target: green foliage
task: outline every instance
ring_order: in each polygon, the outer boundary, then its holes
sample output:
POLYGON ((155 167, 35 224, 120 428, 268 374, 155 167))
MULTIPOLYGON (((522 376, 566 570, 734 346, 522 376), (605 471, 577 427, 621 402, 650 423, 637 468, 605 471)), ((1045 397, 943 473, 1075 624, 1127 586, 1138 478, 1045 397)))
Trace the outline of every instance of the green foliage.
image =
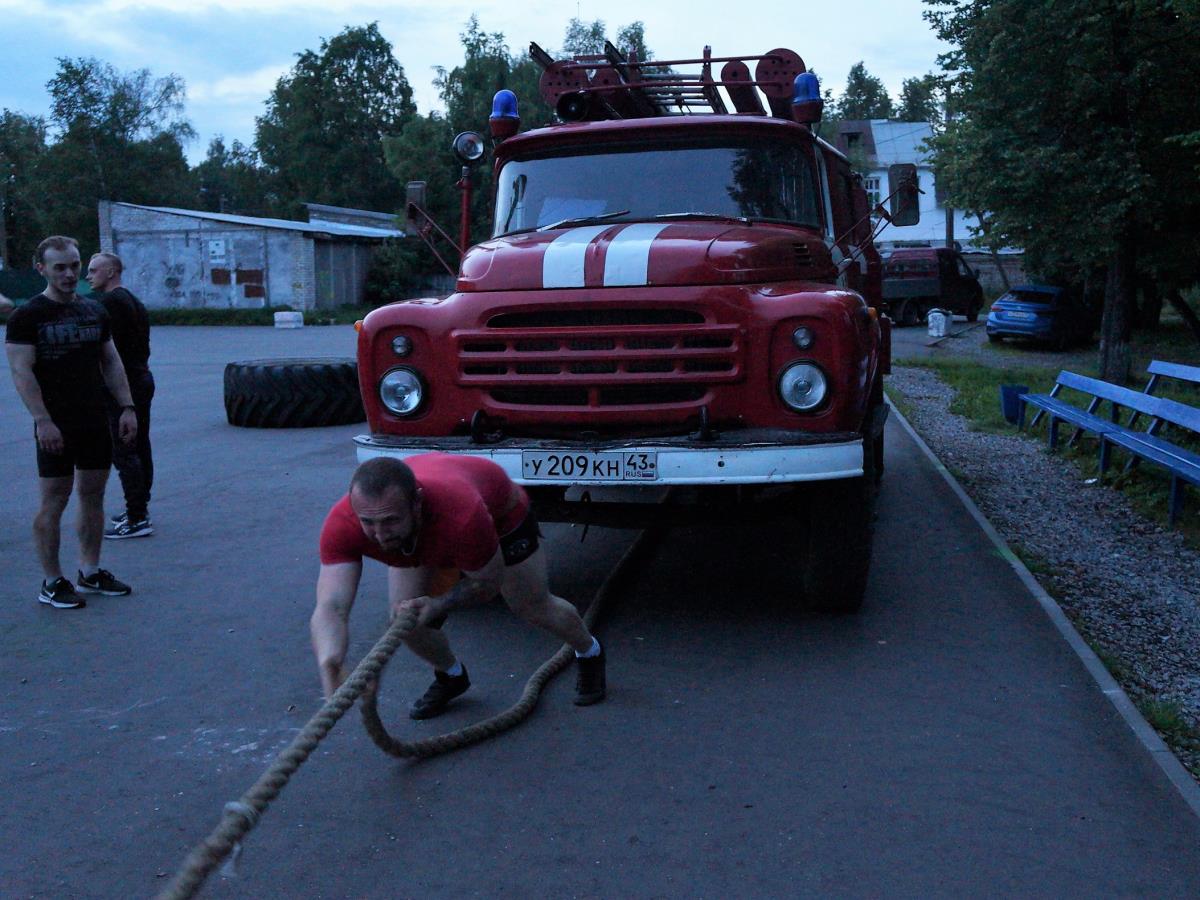
POLYGON ((186 206, 194 195, 194 186, 181 143, 193 135, 192 128, 182 116, 185 99, 184 82, 176 75, 154 78, 146 69, 124 74, 97 59, 61 59, 56 75, 46 84, 51 96, 51 121, 59 133, 58 139, 38 156, 35 172, 43 223, 51 230, 78 238, 85 257, 98 246, 97 200, 112 199, 151 205, 186 206))
POLYGON ((267 101, 267 112, 257 119, 257 149, 265 166, 278 177, 281 194, 296 201, 381 210, 398 209, 403 197, 403 186, 389 174, 381 141, 385 136, 399 133, 416 112, 411 88, 389 42, 379 32, 377 22, 363 27, 348 27, 331 40, 322 40, 319 52, 303 51, 291 71, 280 78, 267 101))
POLYGON ((927 74, 919 78, 909 78, 903 80, 899 106, 895 113, 895 118, 900 121, 911 122, 927 122, 939 126, 942 118, 940 99, 938 95, 939 78, 932 74, 927 74))
POLYGON ((58 71, 46 86, 52 98, 51 121, 63 131, 78 128, 93 130, 126 143, 153 138, 165 133, 172 135, 181 142, 194 136, 194 130, 183 117, 186 95, 184 80, 175 74, 154 78, 146 68, 125 74, 94 58, 58 58, 58 71))
POLYGON ((275 177, 262 166, 255 148, 243 146, 237 139, 227 149, 222 136, 218 135, 211 140, 205 160, 196 166, 194 171, 198 183, 199 201, 198 208, 212 212, 229 213, 254 216, 274 216, 285 206, 276 193, 275 177))
POLYGON ((585 22, 574 16, 569 22, 563 40, 563 56, 575 57, 589 55, 602 55, 606 38, 605 23, 601 20, 595 20, 591 22, 585 22))
POLYGON ((420 250, 413 242, 387 241, 374 252, 364 288, 364 298, 370 308, 407 298, 412 295, 412 287, 428 267, 422 263, 420 250))
POLYGON ((882 81, 868 73, 863 62, 859 61, 849 71, 846 87, 837 104, 837 114, 841 119, 852 120, 886 119, 891 117, 893 110, 892 102, 882 81))
POLYGON ((1124 378, 1137 279, 1157 278, 1165 293, 1200 278, 1200 245, 1194 224, 1200 212, 1200 196, 1179 186, 1194 183, 1199 149, 1183 138, 1200 129, 1200 107, 1185 87, 1200 77, 1200 59, 1190 50, 1200 29, 1198 5, 1158 0, 998 0, 986 3, 957 0, 928 0, 927 18, 953 49, 941 58, 956 113, 933 143, 941 186, 947 190, 949 206, 988 212, 983 242, 990 246, 1024 246, 1027 270, 1047 278, 1081 281, 1090 273, 1109 272, 1102 340, 1102 369, 1111 380, 1124 378))
POLYGON ((30 117, 5 109, 0 114, 0 217, 0 232, 4 237, 0 250, 0 258, 7 267, 28 265, 38 243, 46 230, 43 222, 41 193, 34 175, 38 163, 46 149, 46 125, 40 118, 30 117))

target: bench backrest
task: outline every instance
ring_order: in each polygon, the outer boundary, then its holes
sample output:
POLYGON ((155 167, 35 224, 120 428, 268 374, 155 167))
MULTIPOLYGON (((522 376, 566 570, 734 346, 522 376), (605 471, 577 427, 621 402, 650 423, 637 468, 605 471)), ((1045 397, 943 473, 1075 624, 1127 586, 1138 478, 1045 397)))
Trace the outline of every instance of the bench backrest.
POLYGON ((1200 433, 1200 409, 1172 400, 1155 396, 1064 370, 1058 375, 1057 384, 1131 409, 1151 417, 1200 433))
MULTIPOLYGON (((1153 360, 1146 369, 1151 376, 1159 376, 1172 378, 1200 385, 1200 367, 1157 360, 1153 360)), ((1151 378, 1151 384, 1157 379, 1151 378)))

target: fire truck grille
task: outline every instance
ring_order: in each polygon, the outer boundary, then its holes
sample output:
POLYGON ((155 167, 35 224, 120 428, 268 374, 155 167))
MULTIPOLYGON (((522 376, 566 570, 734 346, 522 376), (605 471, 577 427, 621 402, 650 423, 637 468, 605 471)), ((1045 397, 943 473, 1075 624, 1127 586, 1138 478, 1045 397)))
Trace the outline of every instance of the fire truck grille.
POLYGON ((602 388, 596 391, 594 401, 589 391, 573 388, 527 387, 490 390, 490 395, 496 402, 508 405, 527 406, 607 407, 624 406, 670 405, 699 402, 707 392, 699 386, 687 385, 635 385, 626 387, 616 386, 602 388))
POLYGON ((456 333, 456 346, 459 385, 485 391, 495 402, 508 405, 592 408, 627 406, 648 408, 701 403, 714 386, 741 380, 745 362, 744 340, 738 325, 706 323, 700 314, 685 310, 605 310, 601 309, 498 314, 490 319, 485 328, 456 333))

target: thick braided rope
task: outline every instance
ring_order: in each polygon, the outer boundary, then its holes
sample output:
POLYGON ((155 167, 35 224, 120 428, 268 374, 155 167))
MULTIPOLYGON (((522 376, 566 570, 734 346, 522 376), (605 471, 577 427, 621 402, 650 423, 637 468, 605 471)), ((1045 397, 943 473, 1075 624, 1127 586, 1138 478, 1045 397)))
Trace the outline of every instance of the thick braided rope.
MULTIPOLYGON (((549 681, 570 664, 575 655, 569 645, 564 645, 560 650, 540 666, 528 679, 519 701, 499 714, 456 731, 411 742, 397 740, 388 733, 379 716, 377 706, 377 691, 363 697, 360 706, 364 727, 375 744, 387 754, 402 758, 429 758, 478 743, 513 727, 529 716, 537 704, 542 690, 549 681)), ((651 531, 643 531, 602 583, 583 616, 584 623, 590 631, 619 579, 632 563, 650 544, 651 531)))
MULTIPOLYGON (((369 682, 379 680, 379 675, 415 623, 413 616, 398 617, 346 680, 240 800, 226 804, 222 819, 206 839, 192 850, 172 881, 156 900, 188 900, 196 894, 209 874, 257 824, 261 815, 328 732, 361 695, 369 682)), ((385 752, 402 757, 430 757, 476 743, 516 725, 532 711, 545 684, 572 661, 573 651, 566 645, 536 670, 527 682, 520 701, 501 714, 452 733, 411 743, 399 742, 390 737, 378 719, 375 690, 363 697, 363 718, 370 736, 385 752)), ((651 546, 651 531, 643 531, 605 579, 583 617, 590 631, 603 605, 626 569, 651 546)))
POLYGON ((158 896, 160 900, 180 900, 193 897, 209 874, 256 824, 261 815, 319 743, 362 693, 368 683, 376 678, 415 623, 413 617, 398 617, 346 680, 252 786, 237 802, 227 804, 222 820, 207 837, 191 851, 173 880, 158 896))

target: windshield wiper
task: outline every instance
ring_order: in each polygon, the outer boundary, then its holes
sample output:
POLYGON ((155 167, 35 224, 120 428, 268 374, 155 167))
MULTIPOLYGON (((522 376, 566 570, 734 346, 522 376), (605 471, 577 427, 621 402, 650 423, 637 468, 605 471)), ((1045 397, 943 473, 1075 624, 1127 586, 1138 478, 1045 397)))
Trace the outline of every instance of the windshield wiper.
POLYGON ((735 221, 749 225, 754 224, 750 218, 742 216, 732 216, 724 214, 704 212, 676 212, 660 214, 652 217, 657 220, 668 219, 680 219, 684 220, 697 219, 713 219, 727 221, 735 221))
POLYGON ((570 218, 538 227, 536 231, 542 231, 551 230, 564 227, 585 225, 607 220, 630 213, 629 209, 596 215, 574 218, 570 218))

